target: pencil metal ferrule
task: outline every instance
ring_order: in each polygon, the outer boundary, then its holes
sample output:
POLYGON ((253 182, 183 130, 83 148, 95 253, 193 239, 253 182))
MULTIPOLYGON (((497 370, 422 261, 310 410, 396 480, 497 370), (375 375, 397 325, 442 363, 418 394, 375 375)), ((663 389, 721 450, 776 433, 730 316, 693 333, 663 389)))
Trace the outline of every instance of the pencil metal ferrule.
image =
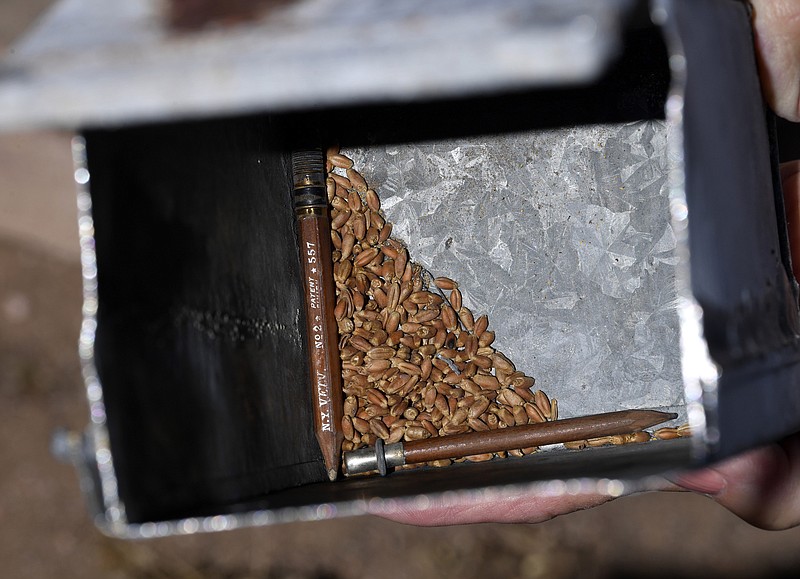
POLYGON ((294 204, 296 211, 310 207, 319 208, 327 208, 327 199, 325 161, 324 154, 321 149, 309 149, 293 152, 291 157, 292 169, 292 177, 294 196, 294 204))
POLYGON ((374 447, 370 447, 344 453, 344 462, 347 474, 352 475, 360 474, 373 471, 378 471, 382 476, 386 476, 390 469, 405 464, 405 460, 404 456, 402 443, 384 444, 383 440, 378 439, 374 447))

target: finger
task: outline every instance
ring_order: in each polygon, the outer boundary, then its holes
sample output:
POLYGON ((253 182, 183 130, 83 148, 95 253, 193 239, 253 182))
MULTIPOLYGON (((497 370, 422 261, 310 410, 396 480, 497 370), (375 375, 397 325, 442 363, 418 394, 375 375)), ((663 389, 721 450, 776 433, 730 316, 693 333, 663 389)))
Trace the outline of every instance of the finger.
POLYGON ((436 500, 420 504, 416 501, 389 501, 370 506, 370 513, 398 522, 421 526, 441 526, 491 522, 508 523, 534 523, 546 521, 559 515, 596 506, 611 500, 611 496, 592 493, 572 495, 543 495, 530 492, 506 493, 485 498, 468 497, 450 501, 436 500))
POLYGON ((753 10, 753 23, 755 44, 762 85, 766 100, 778 115, 792 121, 800 121, 800 0, 750 0, 753 10))

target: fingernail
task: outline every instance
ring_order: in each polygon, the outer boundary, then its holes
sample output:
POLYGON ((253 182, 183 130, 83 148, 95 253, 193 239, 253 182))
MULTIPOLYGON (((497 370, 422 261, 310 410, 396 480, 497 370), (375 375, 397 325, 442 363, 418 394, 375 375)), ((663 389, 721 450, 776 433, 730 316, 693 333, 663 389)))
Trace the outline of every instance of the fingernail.
POLYGON ((683 473, 672 477, 674 483, 689 490, 712 496, 720 494, 727 487, 727 480, 717 471, 710 468, 683 473))

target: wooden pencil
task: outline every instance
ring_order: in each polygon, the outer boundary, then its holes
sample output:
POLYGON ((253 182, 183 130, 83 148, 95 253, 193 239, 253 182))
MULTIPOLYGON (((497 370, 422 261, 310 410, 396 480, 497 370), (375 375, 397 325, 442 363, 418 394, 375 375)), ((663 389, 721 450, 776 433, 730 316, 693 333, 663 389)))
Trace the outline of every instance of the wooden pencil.
POLYGON ((390 467, 496 452, 520 448, 526 448, 606 436, 630 433, 676 418, 678 414, 647 410, 627 410, 613 412, 480 432, 474 432, 385 445, 381 441, 372 448, 345 453, 345 464, 348 475, 377 469, 383 474, 390 467))
POLYGON ((300 255, 303 269, 306 312, 306 330, 314 416, 315 434, 323 456, 328 477, 332 482, 338 476, 343 438, 341 427, 343 408, 337 325, 334 314, 335 294, 332 267, 330 228, 326 187, 325 161, 322 150, 293 151, 292 162, 294 204, 299 236, 300 255))

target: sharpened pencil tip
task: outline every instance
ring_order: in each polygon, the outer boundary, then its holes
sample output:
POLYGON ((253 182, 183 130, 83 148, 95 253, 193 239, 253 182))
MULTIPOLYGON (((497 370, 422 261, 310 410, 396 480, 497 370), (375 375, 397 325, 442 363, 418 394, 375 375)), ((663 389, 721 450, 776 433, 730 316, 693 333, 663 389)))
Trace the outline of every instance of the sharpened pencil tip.
POLYGON ((337 470, 333 468, 332 468, 327 471, 327 473, 329 478, 332 482, 336 480, 338 475, 337 470))

